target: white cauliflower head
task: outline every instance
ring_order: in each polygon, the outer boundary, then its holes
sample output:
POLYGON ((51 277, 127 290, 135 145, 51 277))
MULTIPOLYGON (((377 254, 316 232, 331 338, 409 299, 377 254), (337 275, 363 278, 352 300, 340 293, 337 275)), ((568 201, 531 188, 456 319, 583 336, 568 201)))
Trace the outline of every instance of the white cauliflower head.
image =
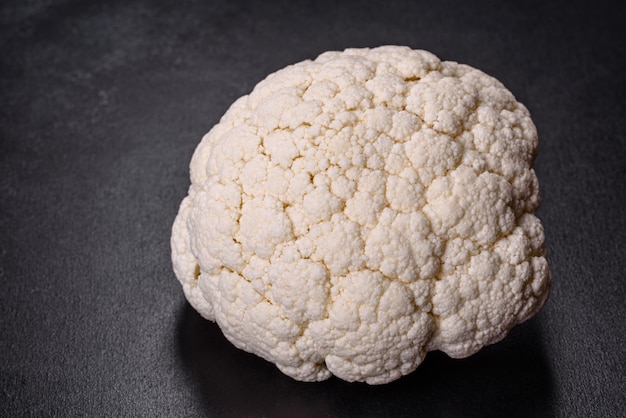
POLYGON ((389 382, 415 370, 429 350, 441 350, 453 357, 465 357, 503 338, 512 327, 537 313, 547 298, 550 282, 541 223, 533 214, 539 204, 538 185, 532 165, 537 145, 536 129, 526 108, 497 80, 469 66, 441 61, 430 53, 404 47, 386 46, 324 53, 315 60, 298 63, 268 76, 248 95, 238 99, 198 146, 190 164, 191 186, 174 223, 171 242, 174 270, 190 303, 203 317, 215 321, 232 344, 275 363, 281 371, 298 380, 319 381, 335 375, 343 379, 377 384, 389 382))

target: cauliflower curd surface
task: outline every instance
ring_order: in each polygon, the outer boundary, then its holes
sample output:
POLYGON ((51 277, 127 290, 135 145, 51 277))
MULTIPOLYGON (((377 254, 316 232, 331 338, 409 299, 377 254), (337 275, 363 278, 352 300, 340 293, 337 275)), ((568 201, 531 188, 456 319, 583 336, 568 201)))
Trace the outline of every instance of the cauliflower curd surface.
POLYGON ((203 317, 216 322, 232 344, 276 364, 282 372, 300 381, 320 381, 335 375, 344 380, 383 384, 414 371, 429 350, 440 350, 455 358, 470 356, 484 346, 501 340, 513 326, 528 319, 542 307, 549 293, 550 276, 545 256, 543 227, 534 213, 539 204, 538 183, 532 165, 537 146, 537 132, 526 108, 497 80, 470 66, 440 60, 429 52, 396 46, 329 52, 277 71, 259 83, 250 94, 239 98, 199 144, 190 163, 191 185, 174 223, 171 240, 173 268, 188 301, 203 317))

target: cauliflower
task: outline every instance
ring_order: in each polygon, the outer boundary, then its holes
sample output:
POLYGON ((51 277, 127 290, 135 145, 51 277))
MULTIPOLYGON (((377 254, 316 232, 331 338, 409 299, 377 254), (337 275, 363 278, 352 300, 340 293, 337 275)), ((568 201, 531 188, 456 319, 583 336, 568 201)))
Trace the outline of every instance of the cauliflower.
POLYGON ((174 223, 171 240, 173 268, 188 301, 203 317, 216 322, 232 344, 276 364, 282 372, 300 381, 320 381, 335 375, 344 380, 383 384, 414 371, 430 350, 440 350, 455 358, 466 357, 503 338, 512 327, 528 319, 543 306, 549 291, 550 276, 545 256, 543 228, 534 212, 539 205, 538 184, 532 165, 537 146, 537 132, 528 112, 500 82, 478 70, 453 62, 443 62, 429 52, 394 46, 329 52, 273 73, 257 85, 250 94, 239 98, 199 144, 190 163, 191 186, 174 223))

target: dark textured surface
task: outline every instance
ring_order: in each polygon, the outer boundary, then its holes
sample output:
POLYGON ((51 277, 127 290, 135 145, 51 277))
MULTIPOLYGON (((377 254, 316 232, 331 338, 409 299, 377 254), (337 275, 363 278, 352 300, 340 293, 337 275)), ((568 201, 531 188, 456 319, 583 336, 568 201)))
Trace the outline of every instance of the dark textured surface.
POLYGON ((494 1, 464 2, 286 2, 259 3, 198 1, 41 1, 2 2, 0 15, 0 416, 429 416, 474 417, 499 416, 620 417, 626 415, 626 286, 623 279, 626 268, 626 46, 626 14, 623 2, 519 2, 509 5, 494 1), (554 283, 551 297, 541 314, 514 330, 506 340, 464 360, 454 360, 433 352, 415 373, 389 385, 375 387, 332 380, 316 384, 298 383, 280 374, 272 365, 228 345, 214 324, 204 321, 187 306, 171 269, 168 243, 171 224, 188 186, 188 163, 195 146, 231 103, 270 72, 327 50, 399 43, 432 51, 442 58, 470 64, 500 79, 531 111, 540 133, 540 153, 536 163, 544 203, 538 214, 544 222, 554 283))

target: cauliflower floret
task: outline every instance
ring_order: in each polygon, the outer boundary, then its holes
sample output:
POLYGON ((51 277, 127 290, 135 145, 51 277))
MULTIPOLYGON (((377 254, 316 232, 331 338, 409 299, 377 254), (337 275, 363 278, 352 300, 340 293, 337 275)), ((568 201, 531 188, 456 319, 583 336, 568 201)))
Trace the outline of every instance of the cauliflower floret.
POLYGON ((315 60, 292 65, 267 77, 248 95, 237 100, 198 146, 190 164, 191 186, 174 222, 171 241, 174 271, 190 304, 205 318, 216 321, 232 344, 275 363, 281 371, 301 381, 319 381, 335 375, 343 379, 378 384, 389 382, 416 369, 428 351, 441 350, 454 357, 465 357, 503 338, 512 327, 536 314, 548 296, 550 282, 541 223, 534 213, 539 204, 538 183, 532 167, 538 136, 528 112, 499 81, 473 68, 453 62, 443 62, 429 52, 386 46, 324 53, 315 60))

